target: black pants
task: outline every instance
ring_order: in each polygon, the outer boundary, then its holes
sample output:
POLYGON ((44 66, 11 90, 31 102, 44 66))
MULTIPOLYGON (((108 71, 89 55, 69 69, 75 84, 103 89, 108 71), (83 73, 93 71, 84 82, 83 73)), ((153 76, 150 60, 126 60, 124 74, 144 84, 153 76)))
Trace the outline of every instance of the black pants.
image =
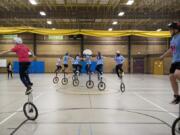
POLYGON ((104 65, 100 64, 96 66, 96 70, 101 76, 102 74, 102 72, 103 66, 104 65))
POLYGON ((61 71, 62 67, 58 65, 59 66, 56 66, 55 74, 56 72, 56 74, 61 71))
POLYGON ((122 64, 118 64, 118 65, 116 65, 116 74, 118 75, 118 77, 120 77, 120 72, 122 73, 123 72, 123 69, 122 69, 122 64), (119 72, 119 71, 121 71, 119 72))
POLYGON ((22 82, 25 86, 26 87, 28 88, 31 84, 31 82, 29 76, 28 69, 31 63, 29 62, 20 62, 19 65, 19 72, 20 78, 22 82))
POLYGON ((71 65, 73 66, 73 72, 76 73, 76 71, 80 71, 78 72, 81 73, 82 66, 80 64, 74 65, 76 64, 71 65))
POLYGON ((91 64, 87 64, 86 66, 86 70, 87 74, 90 73, 91 73, 91 64))
POLYGON ((13 72, 11 70, 7 70, 8 76, 8 80, 11 75, 11 78, 13 78, 13 74, 12 76, 13 72))

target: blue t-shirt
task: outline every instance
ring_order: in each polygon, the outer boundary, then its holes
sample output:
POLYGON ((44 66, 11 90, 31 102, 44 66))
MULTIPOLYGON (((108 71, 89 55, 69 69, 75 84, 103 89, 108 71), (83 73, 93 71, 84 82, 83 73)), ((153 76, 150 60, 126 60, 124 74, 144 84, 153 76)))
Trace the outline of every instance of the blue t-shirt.
POLYGON ((178 35, 173 36, 172 40, 170 41, 170 45, 172 52, 173 56, 172 61, 172 63, 179 62, 180 62, 180 34, 176 34, 178 35))
POLYGON ((125 59, 122 55, 118 56, 115 56, 114 61, 115 59, 116 65, 120 64, 124 64, 123 63, 125 59))
POLYGON ((98 65, 103 64, 103 56, 99 57, 98 55, 96 58, 96 64, 98 65))
POLYGON ((65 55, 63 59, 63 64, 68 64, 68 62, 69 56, 67 55, 65 55))
POLYGON ((80 62, 80 57, 79 56, 75 56, 77 57, 75 58, 73 63, 74 65, 78 65, 80 62))
POLYGON ((85 59, 87 65, 88 63, 90 66, 91 62, 91 56, 87 55, 86 55, 85 59))

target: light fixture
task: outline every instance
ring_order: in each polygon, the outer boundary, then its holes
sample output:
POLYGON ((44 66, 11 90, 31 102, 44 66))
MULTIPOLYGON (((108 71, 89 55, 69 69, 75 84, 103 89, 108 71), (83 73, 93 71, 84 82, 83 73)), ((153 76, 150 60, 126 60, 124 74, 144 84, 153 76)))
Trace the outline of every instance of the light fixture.
POLYGON ((29 2, 33 5, 37 5, 37 1, 35 0, 29 0, 29 2))
POLYGON ((163 30, 162 29, 160 28, 155 31, 159 32, 163 30))
POLYGON ((129 1, 125 4, 128 5, 132 5, 134 2, 134 0, 127 0, 129 1))
POLYGON ((47 24, 51 25, 52 23, 53 22, 49 20, 48 19, 47 24))
POLYGON ((56 30, 56 28, 52 28, 52 30, 56 30))
POLYGON ((40 15, 42 16, 46 16, 46 13, 44 11, 40 11, 40 15))
POLYGON ((110 28, 109 27, 108 31, 112 31, 114 29, 110 28))
POLYGON ((123 16, 125 13, 126 12, 119 12, 118 16, 123 16))
POLYGON ((116 21, 115 21, 111 24, 116 25, 119 23, 116 21))

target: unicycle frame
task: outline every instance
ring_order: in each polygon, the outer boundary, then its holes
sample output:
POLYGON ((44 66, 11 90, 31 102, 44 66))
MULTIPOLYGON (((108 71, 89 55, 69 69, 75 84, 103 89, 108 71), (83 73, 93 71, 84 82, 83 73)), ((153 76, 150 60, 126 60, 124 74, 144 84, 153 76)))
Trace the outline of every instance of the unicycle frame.
POLYGON ((101 77, 99 71, 98 73, 98 81, 99 79, 98 88, 101 92, 102 91, 106 89, 106 85, 103 80, 102 75, 101 77), (101 89, 102 84, 103 86, 101 89))
POLYGON ((176 135, 180 134, 180 102, 179 104, 179 117, 175 119, 172 125, 172 135, 176 135), (176 124, 179 124, 177 125, 178 127, 178 134, 176 134, 176 124))
MULTIPOLYGON (((89 78, 87 82, 86 83, 86 87, 90 89, 94 87, 94 83, 91 78, 91 73, 92 72, 88 71, 88 78, 89 78)), ((89 68, 90 70, 90 67, 89 68)))
POLYGON ((73 82, 73 86, 77 87, 79 85, 78 72, 79 71, 75 71, 75 72, 72 78, 73 82))
POLYGON ((64 68, 63 73, 63 77, 61 81, 61 82, 63 85, 67 85, 68 83, 68 77, 67 79, 65 69, 67 68, 64 68))
POLYGON ((120 80, 120 88, 121 92, 125 92, 125 84, 124 84, 122 72, 120 72, 120 78, 119 76, 120 80))
POLYGON ((29 95, 28 93, 28 102, 34 103, 33 102, 33 96, 32 91, 29 95))
POLYGON ((32 91, 29 95, 28 93, 28 101, 24 104, 23 109, 23 111, 25 115, 28 120, 36 120, 38 116, 38 112, 37 108, 33 103, 33 96, 32 91), (29 115, 30 113, 34 113, 36 114, 32 117, 29 115), (27 111, 26 109, 27 106, 27 111))
POLYGON ((53 83, 56 84, 60 81, 59 80, 58 74, 62 73, 61 72, 61 69, 58 69, 55 73, 55 77, 53 79, 53 83))

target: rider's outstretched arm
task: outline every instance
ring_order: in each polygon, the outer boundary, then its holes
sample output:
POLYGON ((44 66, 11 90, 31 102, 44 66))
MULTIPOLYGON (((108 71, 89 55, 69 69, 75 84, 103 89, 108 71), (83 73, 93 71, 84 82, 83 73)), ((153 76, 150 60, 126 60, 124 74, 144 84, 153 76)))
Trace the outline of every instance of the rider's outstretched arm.
POLYGON ((12 52, 11 50, 7 50, 9 51, 4 51, 0 52, 0 55, 2 55, 12 52))
POLYGON ((160 56, 160 59, 164 59, 163 58, 172 54, 172 51, 170 47, 164 54, 160 56))

